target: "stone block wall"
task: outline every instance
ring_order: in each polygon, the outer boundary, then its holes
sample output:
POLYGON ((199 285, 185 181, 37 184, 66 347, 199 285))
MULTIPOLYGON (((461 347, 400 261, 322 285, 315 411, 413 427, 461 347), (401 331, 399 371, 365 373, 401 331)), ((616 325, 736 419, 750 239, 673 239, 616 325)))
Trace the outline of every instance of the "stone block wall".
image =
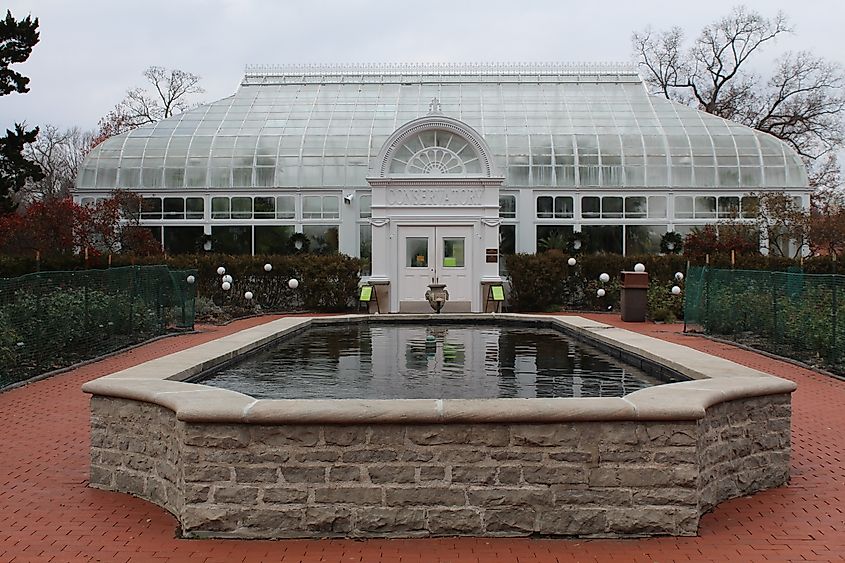
POLYGON ((707 417, 700 422, 698 445, 701 469, 700 480, 700 506, 703 514, 723 500, 741 496, 787 483, 789 478, 791 414, 790 395, 776 395, 742 400, 717 405, 707 410, 707 417))
POLYGON ((131 493, 163 506, 179 518, 184 535, 203 537, 400 537, 458 535, 517 536, 534 534, 597 537, 656 535, 695 535, 700 516, 721 500, 786 483, 789 465, 789 394, 731 401, 712 407, 701 421, 611 421, 529 424, 353 425, 268 425, 183 423, 165 408, 136 401, 93 397, 91 486, 131 493))
POLYGON ((181 476, 181 444, 176 431, 176 418, 172 411, 157 405, 142 402, 94 396, 91 400, 91 462, 89 483, 92 487, 129 493, 152 502, 165 508, 178 517, 184 504, 181 476))

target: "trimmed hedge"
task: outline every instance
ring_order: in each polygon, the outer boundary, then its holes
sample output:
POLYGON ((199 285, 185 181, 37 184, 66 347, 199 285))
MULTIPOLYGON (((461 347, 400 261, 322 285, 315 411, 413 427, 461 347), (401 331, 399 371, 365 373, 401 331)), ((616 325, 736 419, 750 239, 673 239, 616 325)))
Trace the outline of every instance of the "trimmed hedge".
MULTIPOLYGON (((670 294, 676 272, 686 273, 688 264, 687 257, 680 255, 654 255, 626 256, 609 254, 579 255, 575 267, 566 264, 571 255, 555 250, 536 254, 516 254, 505 257, 511 289, 510 308, 515 311, 552 311, 566 309, 602 311, 619 308, 621 289, 619 285, 621 271, 631 271, 637 262, 643 263, 650 276, 650 287, 648 293, 649 311, 652 315, 658 311, 663 318, 683 318, 683 297, 670 294), (602 283, 597 280, 602 272, 611 275, 610 283, 602 283), (596 294, 598 288, 604 288, 607 294, 600 299, 596 294)), ((845 265, 825 257, 814 257, 802 261, 753 254, 736 256, 735 269, 786 271, 792 268, 801 268, 808 273, 831 273, 835 271, 845 273, 845 265)), ((730 254, 710 256, 710 266, 718 268, 732 267, 730 254)))
POLYGON ((166 263, 169 267, 179 269, 193 268, 197 270, 197 295, 210 299, 223 306, 231 313, 256 311, 256 306, 262 311, 311 311, 334 312, 347 310, 355 304, 362 262, 358 259, 340 255, 319 256, 310 254, 251 256, 239 256, 212 254, 170 256, 166 263), (221 290, 222 278, 216 271, 219 266, 224 266, 227 274, 233 277, 232 288, 228 291, 221 290), (287 282, 294 277, 300 283, 296 289, 291 289, 287 282), (247 290, 254 294, 253 300, 246 300, 243 295, 247 290), (263 270, 266 263, 273 265, 270 273, 263 270))
MULTIPOLYGON (((262 311, 316 311, 331 312, 347 310, 355 304, 362 265, 362 260, 341 255, 321 256, 310 254, 251 256, 241 256, 217 254, 186 255, 141 257, 114 255, 111 266, 164 264, 172 269, 197 269, 197 297, 209 299, 225 307, 230 314, 256 312, 256 304, 262 311), (215 272, 220 265, 234 278, 231 291, 225 292, 221 288, 221 277, 215 272), (287 284, 292 277, 300 282, 296 290, 290 289, 287 284), (254 293, 254 299, 248 302, 243 296, 246 291, 254 293), (272 271, 268 273, 262 268, 267 262, 273 265, 272 271)), ((108 257, 98 257, 87 262, 77 257, 42 261, 38 265, 34 259, 0 256, 0 277, 14 277, 35 271, 61 270, 68 271, 108 267, 108 257)))

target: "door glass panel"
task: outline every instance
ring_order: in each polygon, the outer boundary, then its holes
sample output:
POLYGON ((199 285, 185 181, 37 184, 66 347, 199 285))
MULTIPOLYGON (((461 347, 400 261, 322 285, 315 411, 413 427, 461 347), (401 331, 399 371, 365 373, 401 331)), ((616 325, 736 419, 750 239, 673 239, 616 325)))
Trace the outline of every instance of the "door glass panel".
POLYGON ((443 238, 443 267, 464 267, 464 259, 465 255, 464 248, 464 238, 443 238))
POLYGON ((428 238, 424 237, 408 237, 406 240, 406 267, 428 267, 428 238))

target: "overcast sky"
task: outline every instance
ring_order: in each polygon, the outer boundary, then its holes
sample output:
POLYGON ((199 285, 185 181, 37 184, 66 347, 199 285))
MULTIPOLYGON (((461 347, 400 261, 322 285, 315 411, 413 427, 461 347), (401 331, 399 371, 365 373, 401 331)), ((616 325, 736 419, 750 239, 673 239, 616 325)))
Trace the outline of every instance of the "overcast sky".
MULTIPOLYGON (((678 25, 694 38, 703 25, 729 13, 736 2, 725 0, 698 2, 646 0, 605 1, 457 0, 402 1, 240 0, 83 0, 75 3, 67 0, 5 1, 17 19, 31 13, 40 20, 41 40, 27 63, 15 67, 31 79, 29 94, 13 94, 0 98, 0 126, 7 127, 17 120, 33 125, 79 126, 88 130, 122 98, 129 87, 144 85, 142 71, 153 64, 200 74, 206 92, 200 100, 212 102, 235 92, 246 64, 332 62, 425 62, 540 61, 611 62, 631 60, 631 33, 650 25, 660 30, 678 25)), ((807 50, 845 64, 845 3, 841 0, 755 0, 745 4, 771 17, 782 9, 790 18, 797 32, 768 47, 759 58, 761 68, 783 50, 807 50)))

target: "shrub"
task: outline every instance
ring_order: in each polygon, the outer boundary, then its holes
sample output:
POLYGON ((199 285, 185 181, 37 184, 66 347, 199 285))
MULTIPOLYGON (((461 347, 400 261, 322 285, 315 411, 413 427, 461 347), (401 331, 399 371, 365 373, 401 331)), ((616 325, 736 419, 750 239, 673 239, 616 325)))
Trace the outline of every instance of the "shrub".
MULTIPOLYGON (((329 255, 319 256, 311 254, 246 256, 211 254, 169 256, 165 263, 172 269, 196 269, 196 291, 199 298, 208 299, 235 315, 253 313, 258 305, 262 311, 345 311, 354 304, 360 279, 361 260, 341 255, 329 255), (219 266, 224 266, 227 274, 233 277, 232 288, 228 291, 221 290, 221 278, 216 271, 219 266), (299 281, 298 289, 291 289, 287 283, 292 277, 299 281), (243 297, 246 291, 253 292, 254 298, 250 301, 243 297), (271 263, 272 269, 269 273, 264 270, 265 263, 271 263)), ((161 259, 146 258, 135 262, 161 263, 161 259)))
POLYGON ((119 348, 131 342, 145 339, 164 330, 156 305, 145 303, 143 299, 96 289, 58 287, 47 289, 33 287, 16 290, 12 295, 5 296, 0 313, 0 358, 13 358, 14 366, 6 376, 11 377, 46 371, 119 348))

